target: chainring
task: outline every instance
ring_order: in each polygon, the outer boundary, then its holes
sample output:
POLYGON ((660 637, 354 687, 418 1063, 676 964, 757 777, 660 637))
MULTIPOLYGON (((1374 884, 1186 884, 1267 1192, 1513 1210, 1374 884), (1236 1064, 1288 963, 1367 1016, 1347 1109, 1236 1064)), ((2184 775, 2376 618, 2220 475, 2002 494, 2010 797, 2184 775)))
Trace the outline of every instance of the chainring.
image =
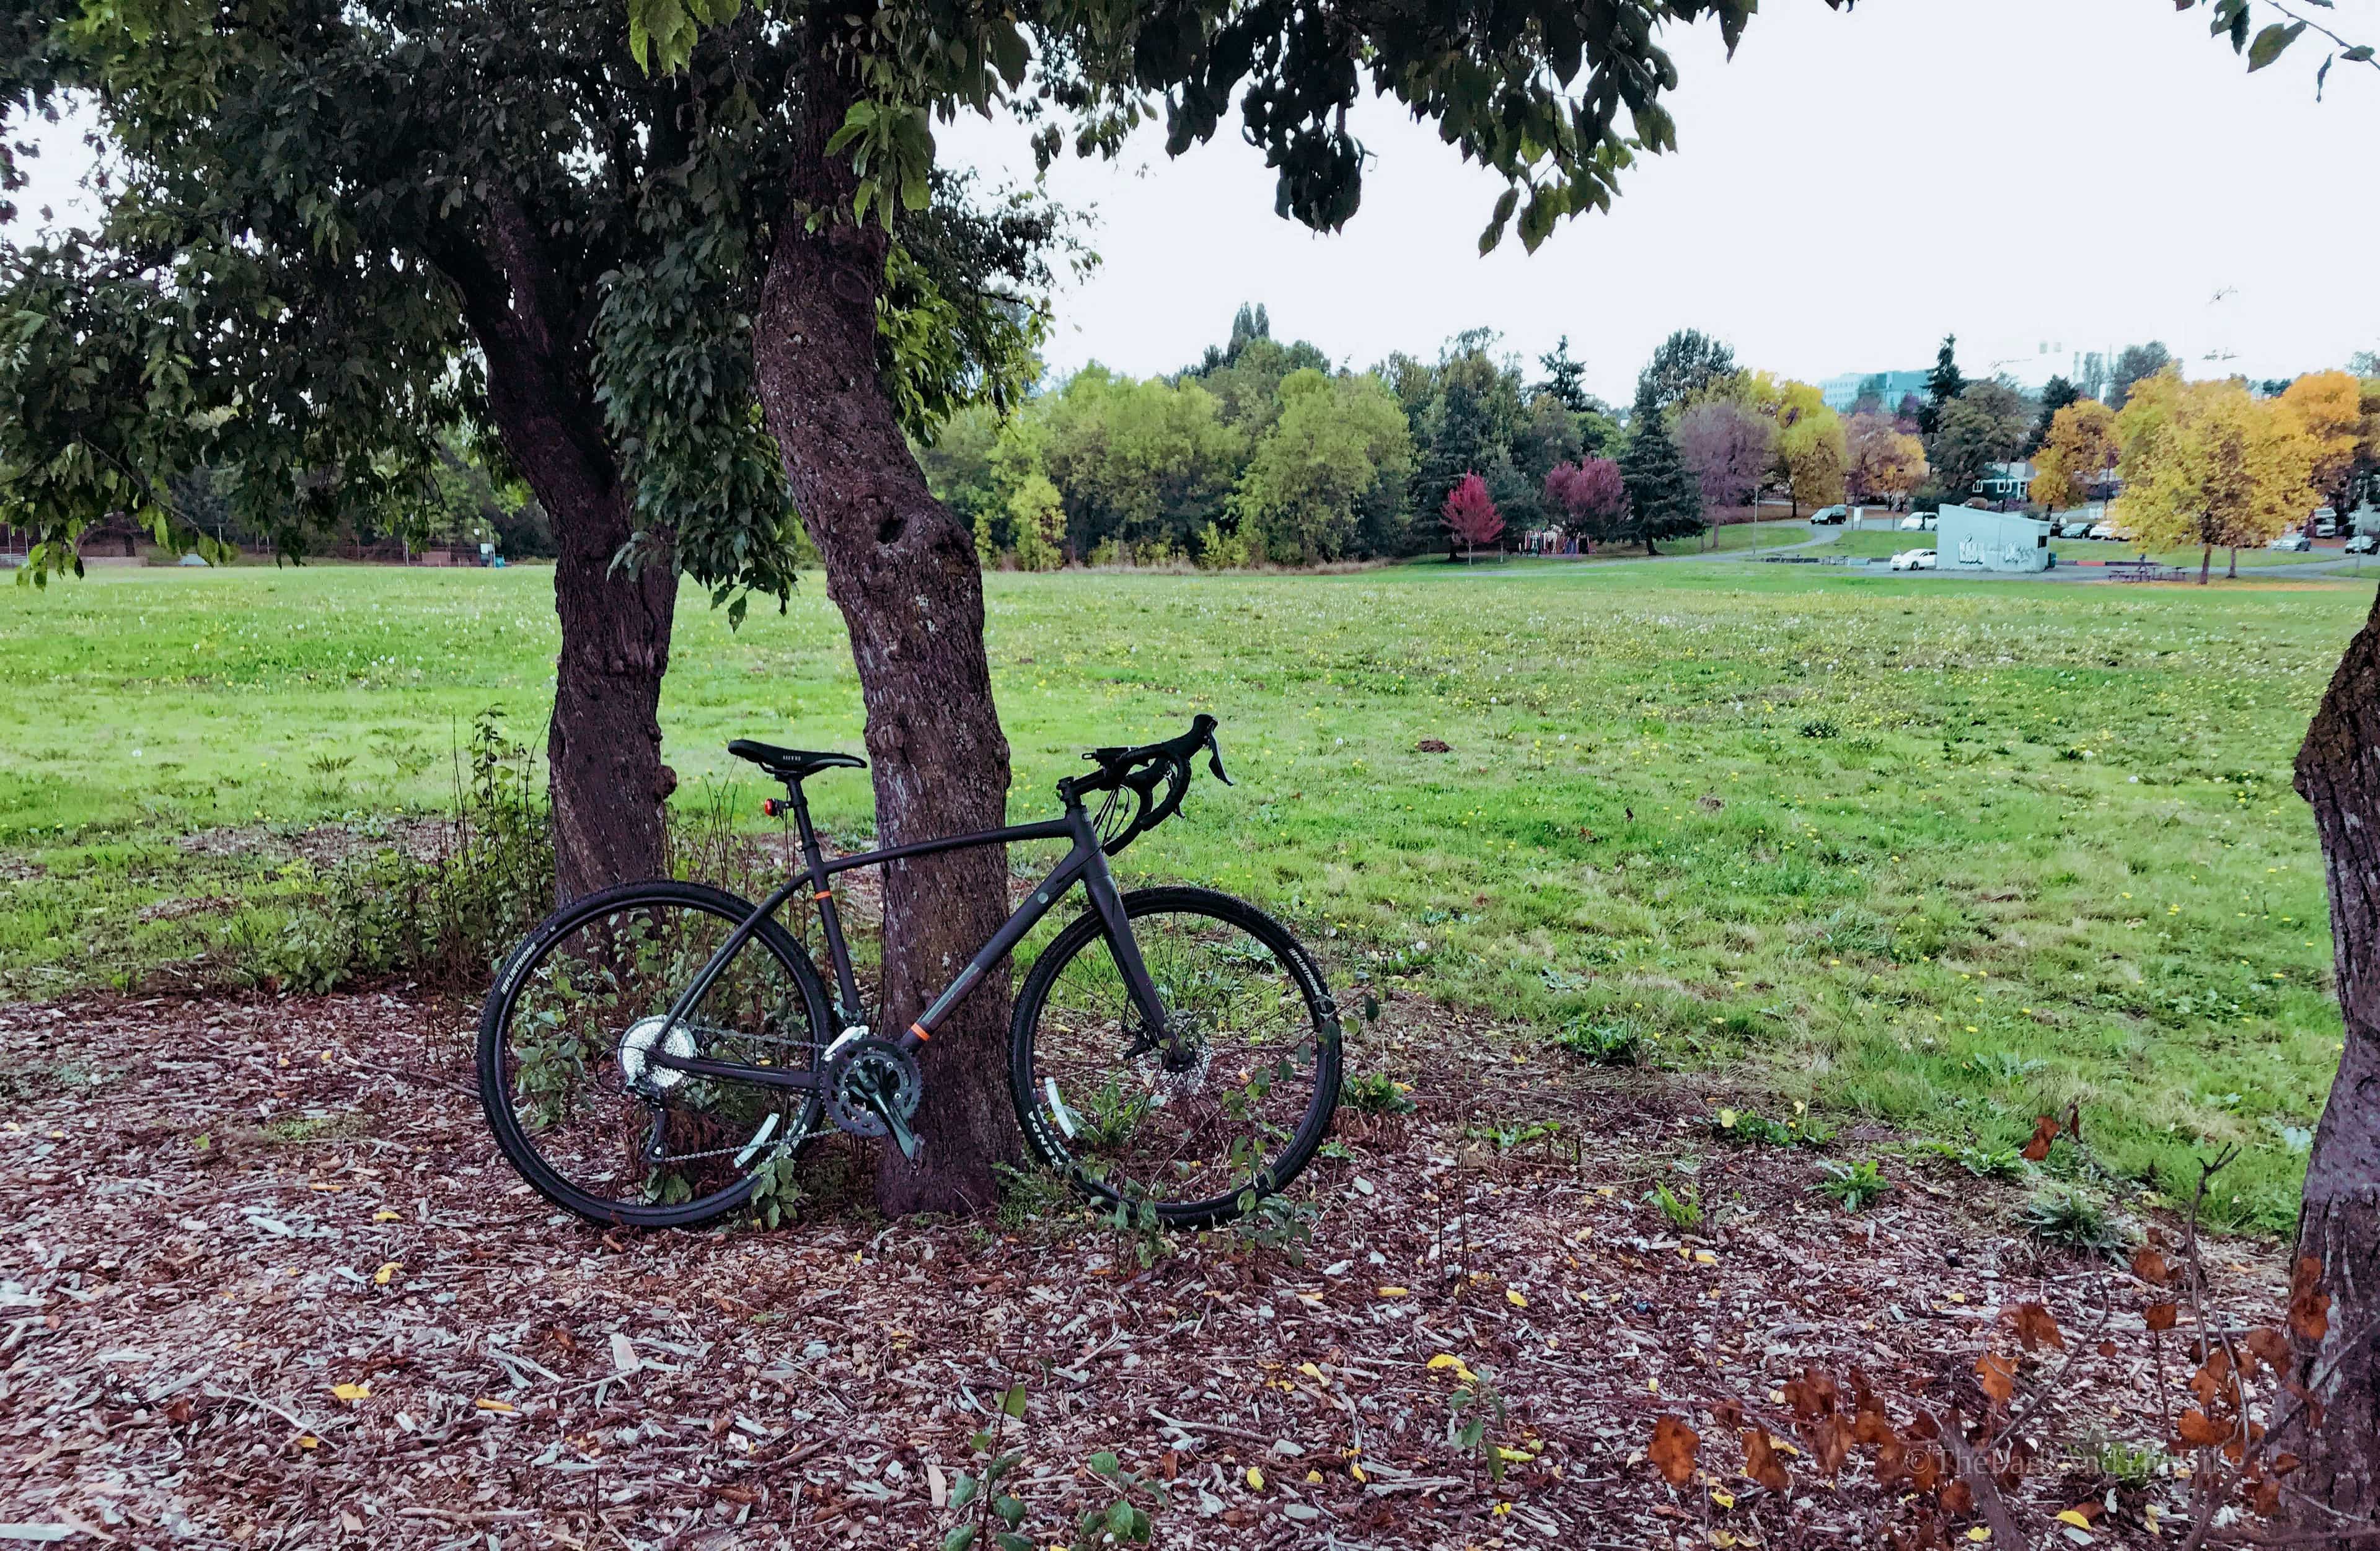
POLYGON ((914 1056, 889 1040, 872 1036, 837 1043, 828 1053, 822 1072, 826 1109, 835 1126, 850 1134, 871 1139, 886 1136, 886 1128, 880 1117, 868 1106, 855 1079, 861 1072, 892 1072, 896 1084, 892 1103, 905 1121, 915 1116, 923 1092, 923 1076, 914 1056))

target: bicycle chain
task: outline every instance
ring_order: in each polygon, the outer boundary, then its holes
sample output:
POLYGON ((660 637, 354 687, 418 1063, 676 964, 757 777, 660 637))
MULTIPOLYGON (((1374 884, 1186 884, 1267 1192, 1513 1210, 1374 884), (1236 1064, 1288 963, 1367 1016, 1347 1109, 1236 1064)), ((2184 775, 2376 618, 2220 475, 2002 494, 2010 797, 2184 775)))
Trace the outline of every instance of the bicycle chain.
MULTIPOLYGON (((825 1048, 814 1039, 791 1039, 729 1030, 740 1041, 808 1049, 814 1057, 825 1048)), ((658 1161, 662 1165, 703 1160, 722 1157, 732 1157, 747 1150, 752 1145, 747 1142, 737 1145, 694 1153, 666 1155, 658 1161)), ((819 1128, 807 1133, 798 1140, 804 1142, 834 1133, 832 1126, 819 1128)), ((765 1145, 775 1150, 792 1145, 795 1138, 779 1137, 765 1145)))

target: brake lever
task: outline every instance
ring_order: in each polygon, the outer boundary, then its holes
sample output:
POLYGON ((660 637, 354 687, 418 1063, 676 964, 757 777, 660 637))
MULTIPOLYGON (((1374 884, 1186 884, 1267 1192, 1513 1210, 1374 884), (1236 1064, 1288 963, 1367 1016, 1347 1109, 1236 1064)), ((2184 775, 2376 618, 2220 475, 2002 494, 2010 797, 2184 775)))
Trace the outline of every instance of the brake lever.
POLYGON ((1234 784, 1225 771, 1220 754, 1220 747, 1214 733, 1210 731, 1204 742, 1209 754, 1210 770, 1214 777, 1227 786, 1234 784))

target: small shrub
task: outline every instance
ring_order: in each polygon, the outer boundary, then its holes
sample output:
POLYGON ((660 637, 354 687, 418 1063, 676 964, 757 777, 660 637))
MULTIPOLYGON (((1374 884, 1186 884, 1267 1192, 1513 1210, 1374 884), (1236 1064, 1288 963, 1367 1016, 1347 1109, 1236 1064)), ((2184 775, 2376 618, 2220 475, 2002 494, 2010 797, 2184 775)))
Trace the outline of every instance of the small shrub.
POLYGON ((1382 1073, 1360 1073, 1347 1081, 1342 1090, 1342 1101, 1360 1113, 1367 1115, 1401 1115, 1414 1112, 1416 1107, 1408 1095, 1409 1089, 1382 1073))
POLYGON ((1812 1123, 1805 1112, 1790 1121, 1774 1120, 1753 1111, 1722 1108, 1707 1118, 1712 1135, 1718 1140, 1740 1145, 1757 1145, 1818 1146, 1832 1139, 1833 1131, 1812 1123))
POLYGON ((2020 1217, 2031 1235, 2046 1242, 2113 1259, 2131 1247, 2131 1233, 2095 1197, 2070 1186, 2043 1190, 2025 1204, 2020 1217))
POLYGON ((1463 1133, 1467 1140, 1491 1142, 1500 1153, 1534 1142, 1549 1141, 1559 1135, 1562 1128, 1559 1121, 1516 1121, 1467 1126, 1463 1133))
POLYGON ((1705 1215, 1697 1191, 1690 1185, 1682 1185, 1674 1192, 1666 1181, 1657 1181, 1643 1199, 1658 1207, 1680 1231, 1691 1230, 1701 1223, 1705 1215))
POLYGON ((2031 1166, 2022 1157, 2021 1150, 2013 1147, 1992 1149, 1945 1143, 1925 1144, 1925 1149, 1954 1163, 1977 1178, 2009 1180, 2022 1178, 2034 1172, 2031 1166))
POLYGON ((1574 1018, 1555 1036, 1555 1043, 1560 1049, 1591 1064, 1610 1067, 1638 1067, 1651 1064, 1651 1037, 1630 1020, 1597 1022, 1574 1018))
POLYGON ((1840 728, 1833 720, 1825 718, 1817 718, 1803 722, 1798 730, 1803 737, 1817 740, 1829 740, 1840 736, 1840 728))
POLYGON ((2135 1492, 2147 1490, 2160 1475, 2167 1473, 2172 1462, 2162 1448, 2154 1443, 2134 1445, 2099 1434, 2085 1441, 2084 1455, 2102 1477, 2119 1488, 2135 1492))
POLYGON ((1812 1190, 1834 1199, 1849 1212, 1856 1213, 1888 1193, 1894 1187, 1882 1175, 1878 1164, 1873 1159, 1864 1159, 1854 1164, 1828 1163, 1824 1166, 1824 1176, 1810 1186, 1812 1190))

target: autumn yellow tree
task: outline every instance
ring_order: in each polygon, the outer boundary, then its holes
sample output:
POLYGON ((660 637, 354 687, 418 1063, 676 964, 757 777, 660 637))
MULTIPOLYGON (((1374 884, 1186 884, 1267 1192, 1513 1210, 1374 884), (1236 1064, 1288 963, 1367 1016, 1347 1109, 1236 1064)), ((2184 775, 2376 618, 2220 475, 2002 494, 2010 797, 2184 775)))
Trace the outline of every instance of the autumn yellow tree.
POLYGON ((1776 414, 1778 469, 1791 489, 1796 517, 1803 507, 1820 507, 1843 500, 1848 457, 1844 427, 1840 414, 1826 406, 1818 388, 1791 380, 1781 384, 1776 414))
POLYGON ((2085 399, 2057 410, 2043 444, 2034 458, 2036 473, 2029 490, 2030 498, 2052 513, 2080 505, 2087 499, 2090 486, 2106 479, 2116 467, 2121 452, 2115 412, 2102 403, 2085 399))
POLYGON ((2349 513, 2348 491, 2360 459, 2373 434, 2364 405, 2364 383, 2348 371, 2331 370, 2302 375, 2290 384, 2278 402, 2296 419, 2314 448, 2313 484, 2343 520, 2349 513))
POLYGON ((2116 504, 2116 515, 2152 546, 2202 545, 2201 584, 2208 579, 2213 547, 2229 546, 2235 576, 2238 547, 2269 539, 2307 515, 2317 499, 2312 483, 2318 449, 2298 415, 2278 400, 2256 400, 2236 381, 2191 383, 2169 370, 2137 383, 2116 422, 2125 489, 2116 504))

